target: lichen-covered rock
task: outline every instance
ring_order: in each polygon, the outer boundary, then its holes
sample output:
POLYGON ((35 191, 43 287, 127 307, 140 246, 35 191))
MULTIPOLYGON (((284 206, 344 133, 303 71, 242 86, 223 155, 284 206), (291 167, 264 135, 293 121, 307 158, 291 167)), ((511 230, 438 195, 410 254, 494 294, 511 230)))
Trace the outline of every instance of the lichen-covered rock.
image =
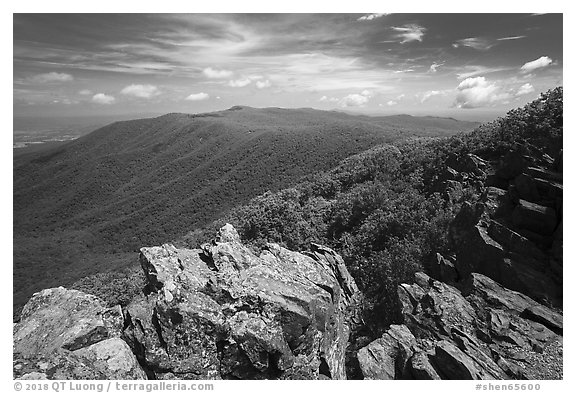
POLYGON ((136 299, 126 307, 128 325, 123 335, 143 365, 158 378, 213 379, 274 379, 346 379, 345 356, 355 303, 360 302, 360 294, 342 259, 331 250, 314 244, 311 252, 304 254, 290 251, 272 243, 258 256, 240 243, 239 237, 232 225, 226 225, 220 231, 215 241, 197 250, 177 249, 170 245, 141 249, 140 261, 148 279, 149 294, 136 299))
POLYGON ((106 309, 96 297, 74 290, 70 290, 61 287, 44 290, 34 295, 24 307, 21 316, 21 321, 15 325, 13 334, 15 351, 27 355, 32 355, 40 353, 49 353, 57 349, 62 348, 73 350, 92 344, 107 338, 109 334, 109 330, 101 316, 106 309))
POLYGON ((109 379, 121 380, 134 379, 147 379, 146 375, 138 363, 136 358, 125 341, 117 337, 114 337, 74 351, 74 354, 80 357, 84 362, 92 365, 93 369, 99 371, 109 379))
POLYGON ((18 378, 75 379, 145 379, 146 375, 138 363, 136 358, 126 343, 118 337, 122 334, 123 322, 122 310, 118 307, 105 308, 97 297, 75 290, 70 290, 61 287, 44 290, 34 295, 23 309, 20 321, 14 325, 14 376, 18 378))
POLYGON ((405 374, 408 362, 414 352, 413 348, 416 344, 416 340, 408 328, 403 325, 391 325, 390 329, 381 337, 358 351, 358 359, 360 368, 364 379, 371 379, 388 380, 399 379, 400 376, 405 374))

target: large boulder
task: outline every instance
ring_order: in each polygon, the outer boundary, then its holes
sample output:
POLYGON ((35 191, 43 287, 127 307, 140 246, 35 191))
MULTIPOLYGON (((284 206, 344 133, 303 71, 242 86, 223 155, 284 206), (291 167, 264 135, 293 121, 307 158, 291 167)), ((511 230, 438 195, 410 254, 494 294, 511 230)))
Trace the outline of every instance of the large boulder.
POLYGON ((360 368, 364 379, 392 380, 397 379, 406 374, 406 369, 408 365, 408 360, 413 356, 413 348, 416 344, 416 339, 405 325, 391 325, 388 331, 380 338, 372 342, 367 346, 359 350, 357 354, 360 368))
POLYGON ((520 174, 527 168, 527 164, 526 160, 521 152, 517 150, 514 150, 509 152, 501 159, 499 167, 497 168, 496 175, 501 178, 507 180, 512 179, 520 174))
POLYGON ((240 243, 239 237, 232 225, 226 225, 220 231, 215 241, 196 250, 178 249, 170 245, 141 249, 140 261, 148 281, 148 294, 136 299, 126 307, 127 325, 123 335, 143 365, 158 379, 346 379, 345 353, 351 328, 355 304, 360 301, 360 294, 341 257, 329 249, 313 244, 311 252, 304 254, 293 252, 275 244, 269 244, 266 250, 257 255, 240 243))
POLYGON ((13 332, 14 348, 14 376, 23 378, 74 379, 145 379, 146 375, 130 348, 120 337, 124 321, 120 307, 106 308, 97 297, 75 290, 70 290, 60 287, 44 290, 34 295, 23 309, 19 323, 15 323, 13 332))
POLYGON ((544 235, 551 235, 554 231, 558 223, 555 209, 530 202, 521 199, 515 209, 512 216, 514 225, 519 228, 524 229, 544 235))

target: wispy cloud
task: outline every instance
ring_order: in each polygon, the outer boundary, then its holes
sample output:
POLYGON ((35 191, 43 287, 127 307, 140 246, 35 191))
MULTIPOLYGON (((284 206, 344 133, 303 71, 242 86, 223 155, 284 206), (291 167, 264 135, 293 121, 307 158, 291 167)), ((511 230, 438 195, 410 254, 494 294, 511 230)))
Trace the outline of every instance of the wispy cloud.
POLYGON ((92 102, 103 105, 108 105, 112 104, 116 101, 115 97, 101 93, 96 93, 92 98, 92 102))
POLYGON ((499 72, 514 70, 514 68, 510 67, 488 67, 480 65, 467 65, 462 68, 461 66, 462 70, 456 73, 458 79, 465 79, 477 76, 489 74, 499 72))
POLYGON ((360 21, 369 21, 382 17, 382 16, 389 15, 388 13, 371 13, 373 14, 368 14, 360 17, 356 20, 360 21))
POLYGON ((430 90, 420 94, 420 99, 421 103, 423 103, 427 101, 434 96, 443 95, 445 94, 445 91, 434 90, 430 90))
POLYGON ((513 36, 498 38, 497 41, 501 41, 516 40, 525 38, 528 36, 522 35, 520 36, 513 36))
POLYGON ((215 69, 210 67, 203 69, 203 73, 206 77, 214 79, 223 79, 231 77, 233 74, 233 72, 228 70, 220 69, 215 69))
POLYGON ((403 39, 399 42, 402 44, 414 41, 422 42, 423 37, 427 29, 423 27, 416 24, 407 24, 400 27, 392 27, 392 31, 393 30, 399 33, 395 37, 403 39))
POLYGON ((521 71, 525 73, 529 73, 533 71, 538 69, 547 67, 553 63, 552 59, 547 56, 543 56, 537 59, 526 63, 521 67, 521 71))
POLYGON ((194 93, 187 96, 185 100, 192 101, 201 101, 206 100, 210 98, 209 94, 202 92, 198 93, 194 93))
POLYGON ((478 50, 487 50, 493 47, 495 44, 486 39, 478 37, 467 38, 458 40, 451 45, 455 48, 464 47, 469 47, 478 50))
POLYGON ((83 89, 78 92, 78 94, 86 96, 92 95, 94 93, 91 90, 87 89, 83 89))
POLYGON ((50 73, 45 73, 32 76, 30 80, 37 83, 41 83, 62 82, 69 82, 74 80, 73 76, 67 73, 49 72, 50 73))
POLYGON ((134 84, 127 86, 121 90, 121 94, 122 94, 139 98, 143 98, 147 99, 151 98, 160 94, 160 93, 157 87, 153 85, 147 85, 134 84))

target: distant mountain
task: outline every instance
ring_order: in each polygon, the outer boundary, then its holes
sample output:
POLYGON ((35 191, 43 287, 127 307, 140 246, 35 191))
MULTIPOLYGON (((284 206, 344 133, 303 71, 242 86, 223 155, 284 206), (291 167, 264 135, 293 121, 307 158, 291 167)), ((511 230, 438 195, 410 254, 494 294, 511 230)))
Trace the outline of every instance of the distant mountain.
POLYGON ((332 168, 343 159, 379 144, 414 136, 444 136, 474 129, 478 124, 441 118, 402 116, 379 117, 359 116, 309 109, 252 108, 237 106, 225 111, 194 115, 173 113, 150 119, 116 122, 51 150, 14 156, 14 283, 15 304, 21 304, 35 291, 44 287, 71 282, 85 275, 131 263, 131 253, 143 246, 166 242, 217 218, 230 209, 268 190, 274 191, 289 186, 304 175, 332 168))

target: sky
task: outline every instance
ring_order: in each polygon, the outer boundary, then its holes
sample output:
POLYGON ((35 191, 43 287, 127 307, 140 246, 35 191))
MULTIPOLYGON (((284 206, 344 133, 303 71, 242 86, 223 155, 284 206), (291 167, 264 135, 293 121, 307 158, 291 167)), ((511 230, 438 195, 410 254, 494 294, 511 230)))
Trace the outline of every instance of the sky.
POLYGON ((563 14, 393 14, 13 14, 13 84, 14 116, 85 116, 179 112, 198 113, 225 109, 235 105, 259 107, 311 108, 383 115, 402 113, 417 115, 450 116, 460 119, 487 121, 538 98, 540 93, 563 84, 563 14))

